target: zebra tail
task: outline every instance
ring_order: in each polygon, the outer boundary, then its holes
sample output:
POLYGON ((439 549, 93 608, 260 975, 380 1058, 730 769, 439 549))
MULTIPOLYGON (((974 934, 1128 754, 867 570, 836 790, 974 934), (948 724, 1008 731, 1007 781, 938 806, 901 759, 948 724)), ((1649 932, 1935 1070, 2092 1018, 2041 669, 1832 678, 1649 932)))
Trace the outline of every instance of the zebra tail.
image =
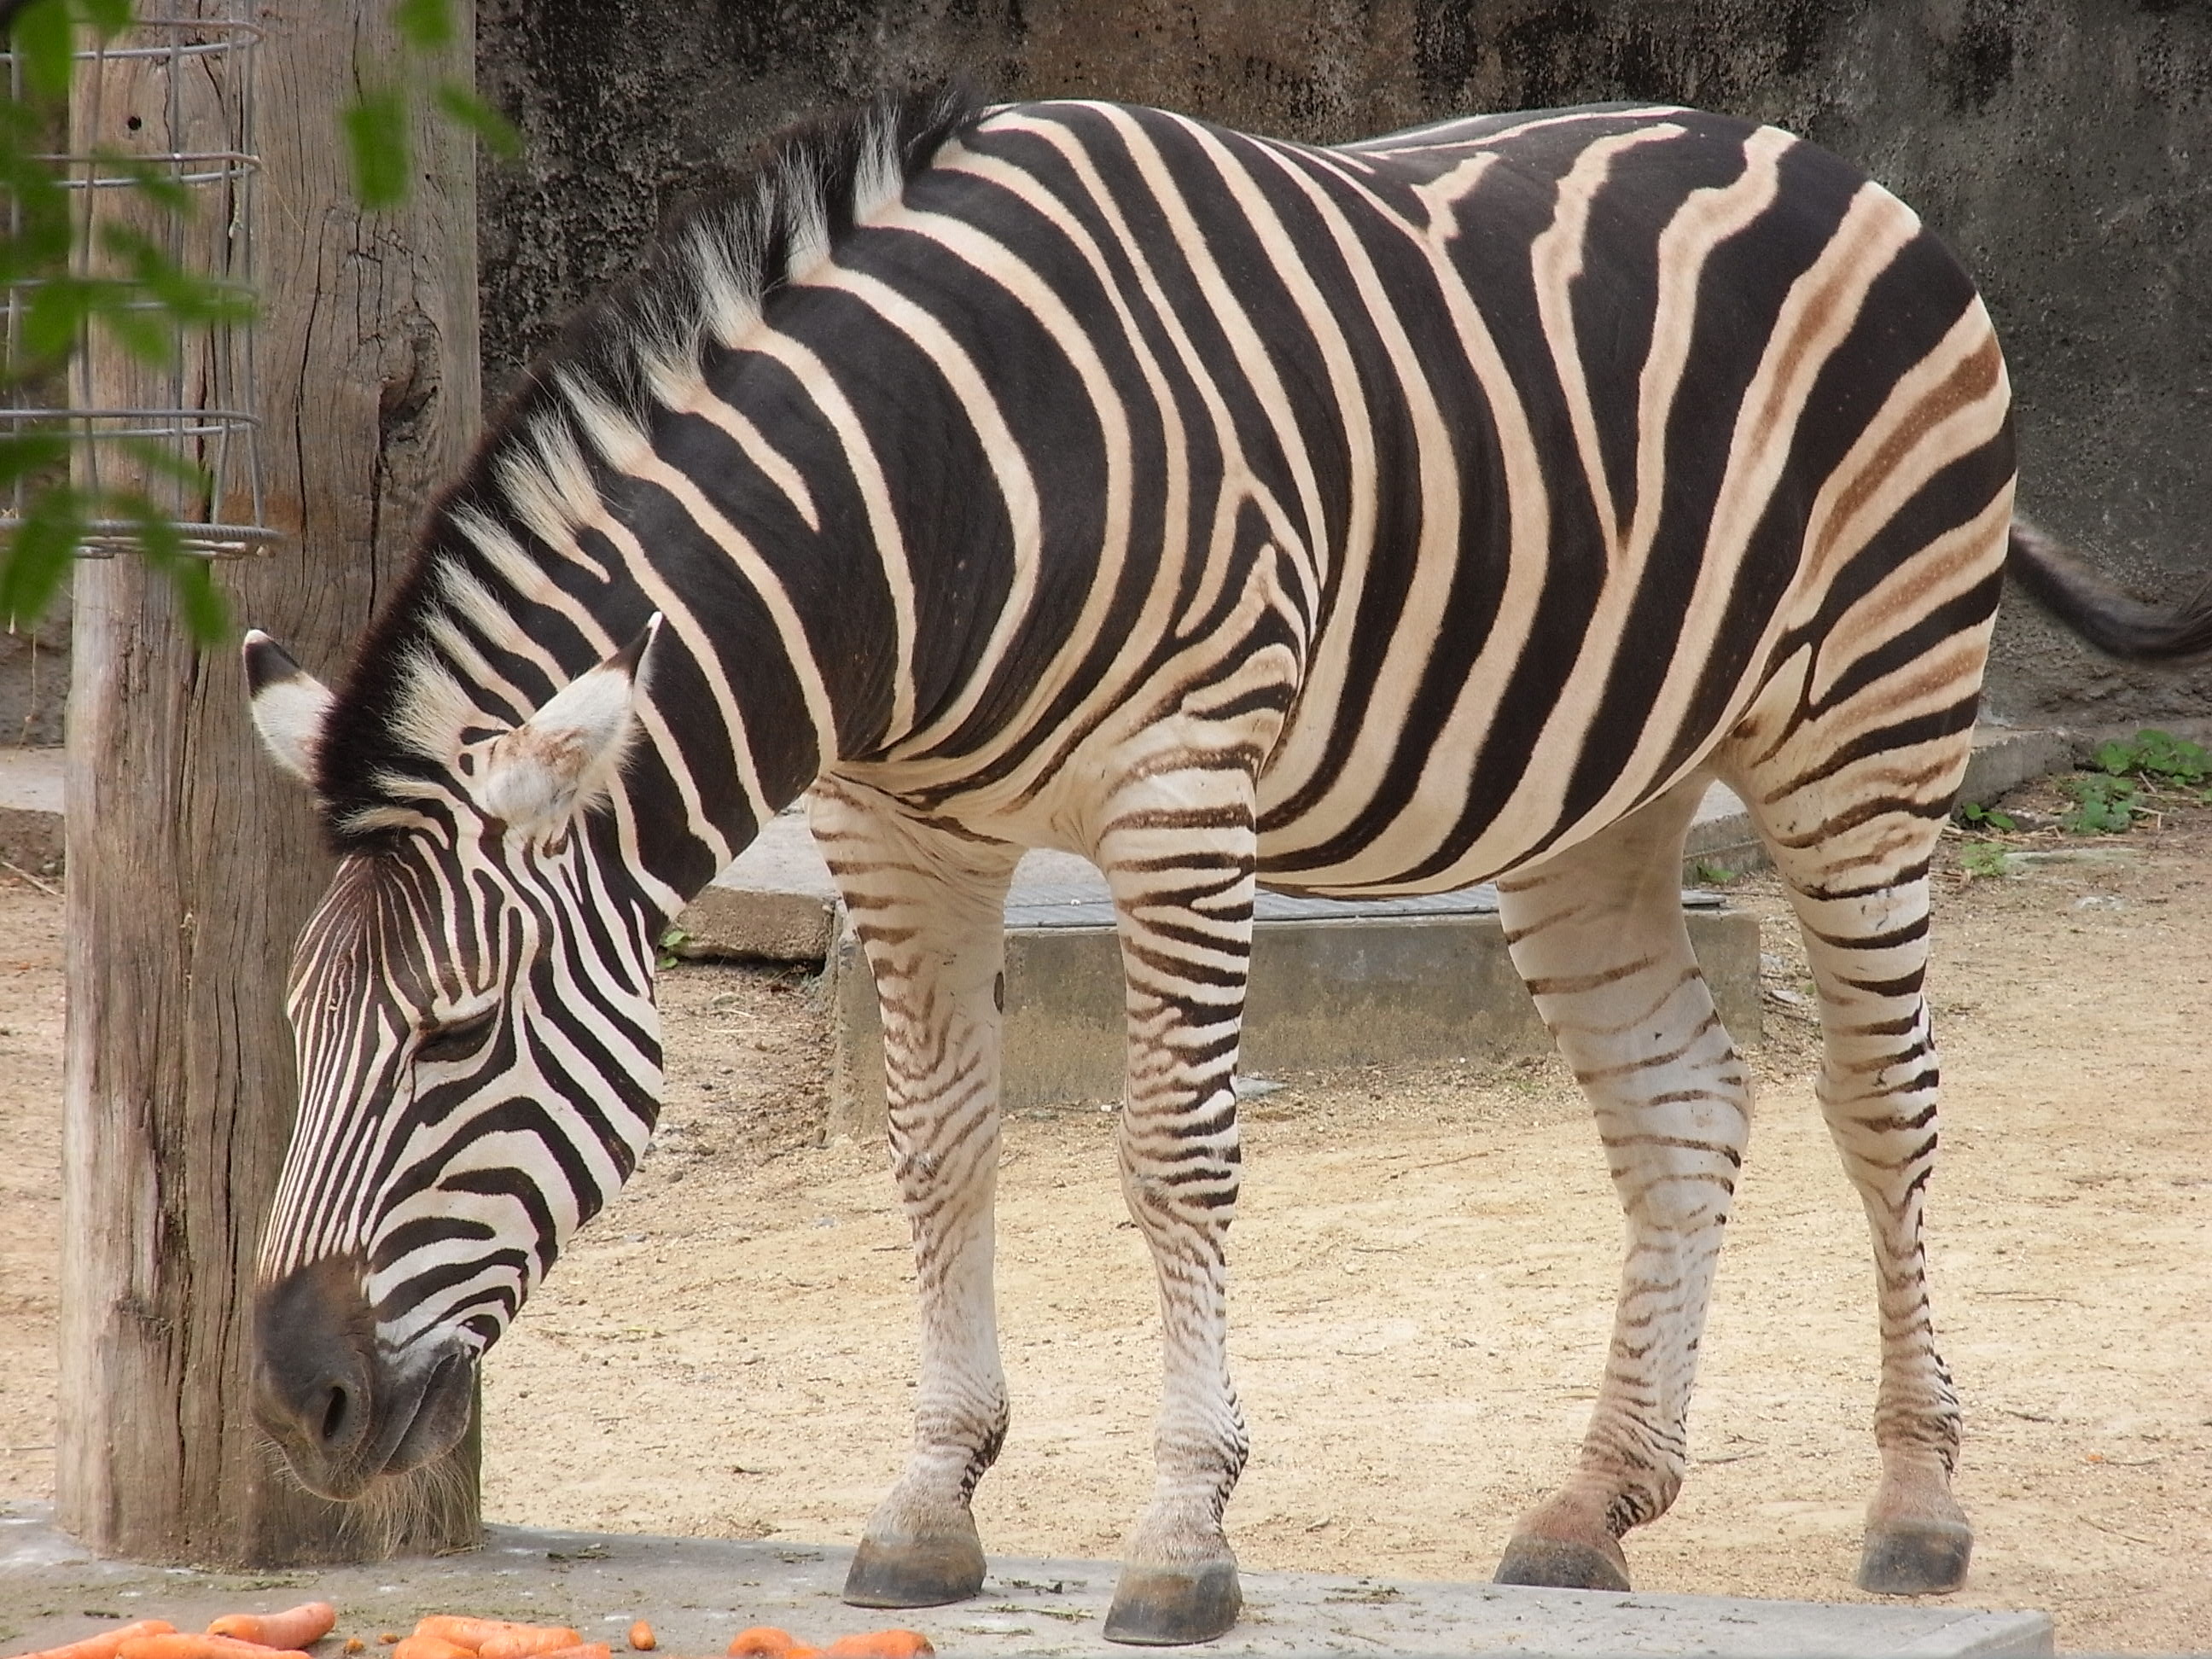
POLYGON ((2057 619, 2094 647, 2113 656, 2132 659, 2185 659, 2212 653, 2212 580, 2208 580, 2189 600, 2176 605, 2153 605, 2133 598, 2097 568, 2028 521, 2016 515, 2011 526, 2006 568, 2008 576, 2057 619))

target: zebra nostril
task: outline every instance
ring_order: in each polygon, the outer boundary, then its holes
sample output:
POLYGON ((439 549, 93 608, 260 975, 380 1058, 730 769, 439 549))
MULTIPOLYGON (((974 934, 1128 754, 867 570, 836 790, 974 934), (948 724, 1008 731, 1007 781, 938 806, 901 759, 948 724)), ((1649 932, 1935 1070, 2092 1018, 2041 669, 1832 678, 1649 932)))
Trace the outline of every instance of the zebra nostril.
POLYGON ((355 1419, 353 1394, 340 1382, 330 1385, 320 1425, 320 1443, 327 1449, 337 1447, 348 1437, 355 1419))

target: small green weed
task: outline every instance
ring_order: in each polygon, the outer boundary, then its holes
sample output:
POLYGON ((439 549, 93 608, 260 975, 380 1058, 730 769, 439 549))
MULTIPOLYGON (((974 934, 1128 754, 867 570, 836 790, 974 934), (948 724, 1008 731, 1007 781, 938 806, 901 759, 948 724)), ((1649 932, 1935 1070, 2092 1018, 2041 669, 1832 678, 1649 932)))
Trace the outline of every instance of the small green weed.
POLYGON ((1960 851, 1960 866, 1971 878, 2003 878, 2010 873, 2010 854, 2002 844, 1990 842, 1967 842, 1960 851))
POLYGON ((2076 800, 2075 809, 2061 816, 2060 825, 2067 833, 2082 836, 2121 834, 2126 831, 2145 809, 2139 804, 2140 786, 2132 779, 2108 775, 2089 774, 2063 780, 2062 787, 2076 800))
POLYGON ((2017 828, 2015 821, 2008 815, 1979 803, 1968 803, 1960 805, 1954 815, 1956 821, 1964 828, 2002 833, 2014 833, 2017 828))
POLYGON ((1735 879, 1738 873, 1723 865, 1705 860, 1699 860, 1694 865, 1693 872, 1696 881, 1705 886, 1724 886, 1735 879))
POLYGON ((656 956, 656 967, 664 969, 673 967, 679 959, 678 953, 681 947, 690 941, 691 937, 686 930, 672 924, 665 929, 660 938, 656 956))
POLYGON ((2099 747, 2094 763, 2106 774, 2119 776, 2133 775, 2167 785, 2201 786, 2212 779, 2212 754, 2197 744, 2156 729, 2144 728, 2130 740, 2108 742, 2099 747))

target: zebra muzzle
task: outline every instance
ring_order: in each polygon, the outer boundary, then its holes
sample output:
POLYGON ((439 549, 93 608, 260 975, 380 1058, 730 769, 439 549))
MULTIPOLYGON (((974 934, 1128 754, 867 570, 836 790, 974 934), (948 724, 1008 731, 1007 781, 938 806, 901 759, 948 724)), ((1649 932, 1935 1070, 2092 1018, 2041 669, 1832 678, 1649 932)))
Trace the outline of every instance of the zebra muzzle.
POLYGON ((452 1336, 438 1337, 393 1353, 379 1344, 358 1262, 334 1257, 299 1269, 262 1288, 256 1304, 253 1407, 258 1423, 279 1447, 301 1484, 321 1496, 343 1500, 358 1498, 380 1478, 404 1474, 443 1454, 465 1434, 473 1409, 475 1355, 452 1336))

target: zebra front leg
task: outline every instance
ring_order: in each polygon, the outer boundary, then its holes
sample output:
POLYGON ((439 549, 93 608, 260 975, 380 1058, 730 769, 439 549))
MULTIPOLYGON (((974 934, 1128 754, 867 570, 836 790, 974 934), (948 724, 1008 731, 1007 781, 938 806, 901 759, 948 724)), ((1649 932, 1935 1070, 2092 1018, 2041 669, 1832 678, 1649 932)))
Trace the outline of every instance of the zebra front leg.
POLYGON ((1922 1212, 1937 1152, 1938 1063, 1923 983, 1929 956, 1929 865, 1969 749, 1965 728, 1909 749, 1885 751, 1825 775, 1788 750, 1738 788, 1758 817, 1800 922, 1820 1002, 1824 1054, 1815 1089, 1828 1129, 1870 1222, 1877 1292, 1881 1370, 1873 1423, 1883 1472, 1869 1508, 1857 1581, 1863 1589, 1893 1595, 1956 1590, 1965 1581, 1972 1553, 1972 1529, 1950 1490, 1961 1431, 1958 1397, 1936 1345, 1925 1268, 1922 1212), (1767 778, 1811 773, 1819 782, 1796 787, 1759 787, 1767 778))
POLYGON ((1498 882, 1502 917, 1515 965, 1591 1103, 1627 1224, 1628 1247, 1607 1364, 1574 1474, 1562 1489, 1520 1519, 1496 1574, 1497 1582, 1627 1591, 1631 1583, 1621 1536, 1664 1513, 1679 1492, 1686 1451, 1685 1423, 1712 1277, 1748 1132, 1749 1078, 1721 1023, 1687 938, 1679 896, 1683 834, 1704 787, 1698 779, 1528 872, 1498 882))
POLYGON ((1112 1641, 1158 1646, 1206 1641, 1231 1628, 1242 1607, 1237 1564, 1222 1525, 1224 1506, 1247 1458, 1248 1439, 1226 1363, 1225 1243, 1238 1192, 1240 1154, 1233 1079, 1244 1000, 1256 866, 1250 782, 1242 773, 1206 771, 1151 777, 1115 797, 1096 850, 1115 902, 1127 986, 1128 1071, 1117 1149, 1127 1208, 1151 1249, 1158 1271, 1164 1334, 1164 1384, 1155 1432, 1156 1486, 1150 1504, 1127 1540, 1121 1574, 1103 1632, 1112 1641))
POLYGON ((914 1445, 903 1474, 870 1519, 846 1580, 843 1600, 855 1606, 902 1607, 938 1605, 977 1594, 986 1565, 969 1504, 975 1485, 1000 1451, 1009 1412, 994 1322, 993 1210, 999 1146, 1000 1039, 1005 896, 1020 849, 918 823, 875 792, 841 779, 823 779, 813 793, 812 824, 865 948, 877 987, 884 1025, 890 1151, 913 1236, 920 1304, 920 1360, 914 1445))

